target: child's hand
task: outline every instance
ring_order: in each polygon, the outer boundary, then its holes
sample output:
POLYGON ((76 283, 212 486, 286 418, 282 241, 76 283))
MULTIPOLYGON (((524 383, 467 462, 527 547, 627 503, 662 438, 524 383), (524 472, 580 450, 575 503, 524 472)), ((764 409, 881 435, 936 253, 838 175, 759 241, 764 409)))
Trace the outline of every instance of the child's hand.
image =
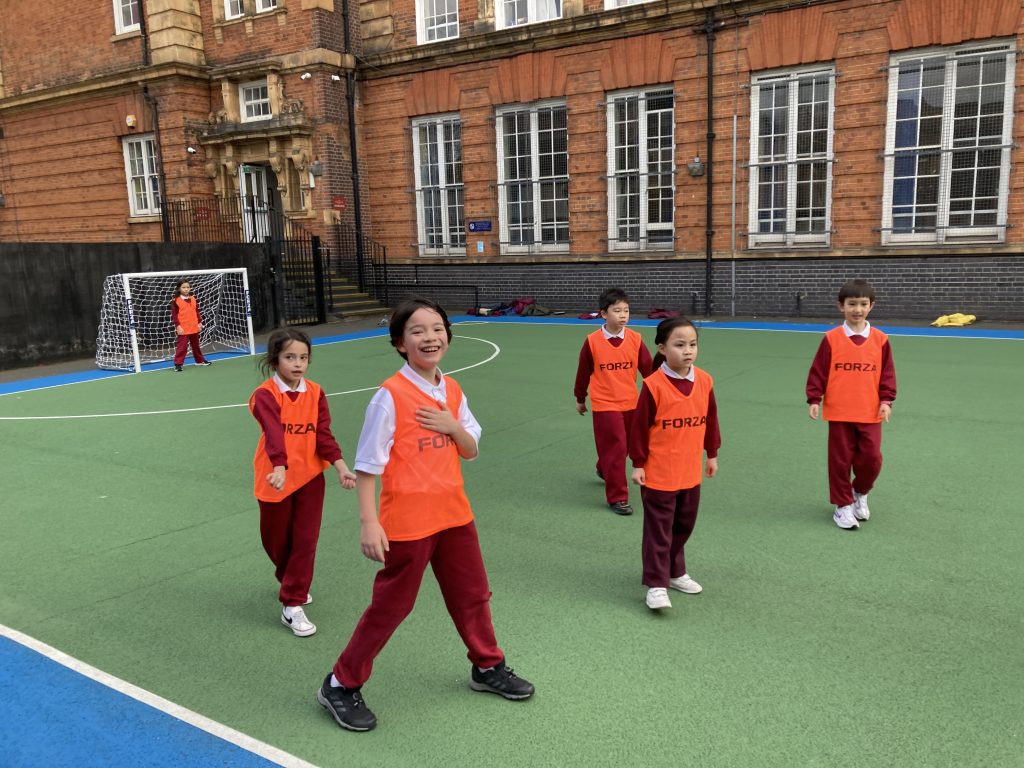
POLYGON ((198 330, 201 331, 203 330, 204 326, 204 324, 203 323, 199 323, 198 326, 198 330))
POLYGON ((645 475, 645 470, 642 468, 634 468, 632 472, 631 479, 633 483, 641 486, 645 485, 646 476, 645 475))
POLYGON ((365 521, 361 524, 360 543, 362 553, 369 559, 381 563, 385 563, 385 553, 389 551, 389 543, 386 535, 378 520, 374 519, 365 521))
POLYGON ((284 466, 276 466, 272 472, 267 475, 267 481, 274 489, 279 491, 283 489, 285 482, 286 470, 284 466))
POLYGON ((339 459, 334 465, 339 477, 339 480, 342 487, 346 489, 354 489, 356 481, 356 476, 347 466, 344 461, 339 459))
POLYGON ((892 411, 890 403, 882 403, 880 406, 878 415, 880 419, 887 423, 890 421, 891 411, 892 411))
POLYGON ((587 412, 587 408, 585 402, 575 401, 575 409, 579 415, 583 415, 587 412))
POLYGON ((427 429, 438 433, 451 435, 455 433, 461 426, 449 410, 445 408, 419 407, 416 411, 416 418, 418 423, 423 427, 427 429))
POLYGON ((718 469, 718 465, 717 458, 707 458, 706 460, 705 473, 708 478, 713 478, 717 473, 718 469))
POLYGON ((809 405, 809 415, 812 420, 817 420, 819 414, 820 404, 816 403, 809 405))
POLYGON ((175 326, 175 330, 177 335, 185 335, 182 327, 180 324, 175 326))

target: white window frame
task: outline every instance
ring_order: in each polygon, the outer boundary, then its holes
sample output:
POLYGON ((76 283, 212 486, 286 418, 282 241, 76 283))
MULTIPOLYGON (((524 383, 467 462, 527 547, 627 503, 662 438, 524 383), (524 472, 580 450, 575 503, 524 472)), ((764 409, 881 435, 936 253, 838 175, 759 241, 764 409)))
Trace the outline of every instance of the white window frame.
MULTIPOLYGON (((639 250, 673 250, 675 241, 675 206, 677 170, 675 160, 675 116, 676 96, 671 85, 663 85, 634 90, 611 93, 607 96, 608 240, 608 251, 639 250), (650 160, 651 147, 647 121, 647 101, 652 98, 660 99, 671 95, 673 105, 670 114, 667 154, 668 171, 652 172, 650 160), (637 168, 618 167, 619 145, 616 140, 618 124, 615 111, 620 103, 624 106, 635 102, 637 111, 636 124, 637 168), (671 222, 651 222, 649 214, 649 194, 652 189, 665 189, 664 184, 652 184, 653 179, 663 180, 664 175, 669 177, 671 222), (631 226, 628 222, 620 226, 619 207, 620 198, 628 202, 628 197, 637 197, 636 238, 620 238, 620 229, 631 226)), ((665 163, 666 147, 661 147, 658 153, 665 163)))
MULTIPOLYGON (((832 195, 834 156, 835 68, 818 66, 765 73, 753 78, 751 90, 751 137, 750 142, 748 243, 750 247, 791 246, 830 246, 832 225, 832 195), (762 151, 760 96, 763 86, 776 86, 785 85, 785 112, 786 120, 783 147, 762 151), (763 225, 761 192, 765 183, 764 174, 780 173, 781 181, 773 177, 772 186, 779 186, 783 192, 784 202, 769 209, 782 211, 782 231, 760 231, 763 225), (825 145, 815 148, 814 142, 822 129, 814 126, 821 109, 826 110, 825 145), (801 103, 801 86, 812 78, 812 98, 810 103, 801 103), (827 81, 827 99, 823 102, 815 98, 816 84, 827 81), (802 227, 801 222, 821 221, 822 229, 817 231, 802 227), (810 106, 810 124, 801 124, 801 109, 810 106), (823 199, 814 204, 815 187, 823 190, 823 199), (824 178, 800 178, 804 174, 821 173, 823 168, 824 178), (810 146, 801 148, 801 138, 806 138, 810 146), (823 211, 821 216, 812 216, 815 209, 823 211)), ((768 219, 774 225, 779 219, 768 219)))
POLYGON ((278 4, 278 0, 255 0, 255 10, 256 14, 270 12, 277 10, 278 4))
MULTIPOLYGON (((890 59, 881 237, 884 245, 921 244, 942 244, 950 242, 1001 242, 1005 240, 1009 191, 1010 157, 1013 139, 1014 85, 1016 74, 1015 42, 1003 39, 950 47, 936 47, 892 55, 890 59), (956 78, 961 65, 982 58, 983 54, 1005 57, 1000 137, 991 134, 979 140, 976 134, 957 140, 956 129, 977 115, 955 115, 956 90, 975 86, 958 86, 956 78), (917 144, 904 150, 897 149, 898 122, 912 117, 897 117, 897 109, 907 109, 908 100, 899 101, 901 66, 917 63, 924 68, 928 60, 943 72, 941 118, 938 144, 930 144, 931 149, 923 150, 920 141, 920 105, 924 99, 918 100, 917 144), (968 208, 956 213, 952 196, 954 177, 970 169, 973 173, 972 186, 986 168, 990 172, 997 169, 999 174, 994 195, 984 195, 984 199, 996 198, 995 209, 968 208), (919 195, 922 163, 929 155, 938 159, 929 163, 929 176, 937 178, 935 205, 921 203, 919 195), (913 178, 913 197, 910 203, 897 205, 897 180, 913 178), (992 224, 957 226, 950 219, 994 214, 992 224), (911 161, 915 165, 913 175, 897 176, 897 160, 911 161), (991 157, 998 150, 998 162, 979 167, 977 155, 984 153, 991 157), (975 165, 955 168, 956 157, 962 158, 974 153, 975 165), (933 227, 916 223, 923 217, 931 218, 930 207, 935 207, 933 227)), ((975 200, 976 185, 970 197, 958 198, 963 201, 975 200)), ((980 116, 976 124, 979 130, 984 117, 980 116)), ((990 83, 993 89, 1000 84, 990 83)))
POLYGON ((132 217, 160 215, 161 206, 157 155, 156 150, 155 134, 149 133, 124 138, 122 142, 130 213, 132 217))
POLYGON ((456 113, 413 119, 412 132, 418 248, 420 256, 466 255, 465 189, 463 176, 464 162, 462 146, 462 126, 460 116, 456 113), (427 215, 427 201, 432 203, 431 217, 427 215))
POLYGON ((502 254, 546 252, 566 253, 570 248, 569 215, 569 194, 568 111, 565 101, 554 100, 527 104, 512 105, 496 109, 497 167, 497 183, 499 195, 499 218, 500 246, 502 254), (518 115, 528 119, 528 133, 517 134, 528 138, 530 171, 529 178, 510 179, 506 169, 507 146, 504 117, 518 115), (564 155, 565 166, 563 174, 554 165, 547 175, 542 175, 540 112, 560 109, 565 118, 565 128, 548 128, 547 133, 565 132, 565 152, 552 149, 550 157, 564 155), (513 185, 530 187, 530 200, 523 207, 529 209, 533 227, 520 227, 521 231, 529 231, 530 242, 512 242, 509 192, 513 185), (565 190, 564 198, 555 192, 561 185, 565 190), (563 216, 557 211, 563 206, 563 216), (546 232, 550 238, 545 242, 546 232))
POLYGON ((423 45, 458 38, 460 34, 458 0, 416 0, 417 36, 417 43, 423 45), (444 7, 443 13, 438 11, 439 5, 444 7), (432 16, 428 12, 431 8, 435 11, 432 16))
POLYGON ((225 20, 231 20, 241 18, 244 14, 244 0, 224 0, 224 16, 225 20))
POLYGON ((116 34, 124 34, 140 30, 140 26, 141 0, 113 0, 115 27, 116 34), (125 14, 126 10, 133 21, 126 24, 125 14))
POLYGON ((604 8, 608 10, 642 4, 652 0, 604 0, 604 8))
POLYGON ((562 18, 564 0, 495 0, 495 12, 497 29, 508 29, 562 18))
POLYGON ((270 99, 268 79, 263 78, 258 80, 240 83, 238 87, 240 122, 252 122, 270 119, 274 116, 270 99), (263 88, 266 92, 266 96, 258 99, 246 99, 246 89, 263 88), (261 106, 259 114, 249 116, 249 106, 261 106), (261 108, 265 105, 267 111, 264 113, 261 108))

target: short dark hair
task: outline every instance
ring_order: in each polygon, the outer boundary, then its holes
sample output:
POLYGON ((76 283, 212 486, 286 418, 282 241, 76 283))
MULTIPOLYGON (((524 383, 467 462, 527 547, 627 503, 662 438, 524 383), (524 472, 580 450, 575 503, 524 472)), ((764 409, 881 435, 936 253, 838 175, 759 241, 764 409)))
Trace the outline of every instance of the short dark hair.
POLYGON ((605 289, 600 295, 599 300, 599 307, 601 311, 607 310, 610 306, 619 302, 624 302, 629 303, 629 297, 623 289, 616 287, 605 289))
POLYGON ((266 352, 260 361, 260 369, 265 375, 269 376, 276 371, 280 355, 283 350, 290 342, 295 341, 301 342, 307 346, 309 359, 312 359, 312 346, 310 338, 306 333, 295 328, 289 327, 275 330, 268 339, 266 352))
POLYGON ((863 279, 858 278, 849 280, 842 285, 838 294, 838 303, 843 304, 847 298, 868 298, 872 304, 875 302, 875 292, 871 283, 863 279))
MULTIPOLYGON (((426 308, 438 314, 443 322, 449 344, 452 339, 451 324, 444 309, 438 304, 421 296, 409 296, 399 304, 392 315, 389 325, 390 342, 396 349, 403 339, 405 327, 411 316, 419 309, 426 308)), ((403 359, 408 359, 406 353, 397 350, 403 359)))
MULTIPOLYGON (((690 327, 694 329, 695 334, 699 335, 698 329, 693 322, 684 316, 680 316, 663 319, 656 328, 655 345, 665 344, 668 340, 674 330, 681 327, 690 327)), ((656 371, 665 361, 664 355, 659 351, 654 356, 652 360, 652 371, 656 371)))

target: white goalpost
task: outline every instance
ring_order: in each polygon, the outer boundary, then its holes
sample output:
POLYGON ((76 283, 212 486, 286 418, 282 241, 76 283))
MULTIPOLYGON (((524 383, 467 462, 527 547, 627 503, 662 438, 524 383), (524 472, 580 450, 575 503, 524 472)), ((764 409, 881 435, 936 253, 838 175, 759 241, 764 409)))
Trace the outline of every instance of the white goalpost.
POLYGON ((173 359, 176 342, 175 328, 171 321, 170 307, 178 280, 189 280, 199 308, 203 327, 200 333, 200 343, 206 349, 254 354, 255 350, 247 270, 243 268, 113 274, 106 278, 96 347, 96 366, 106 369, 141 371, 144 364, 173 359))

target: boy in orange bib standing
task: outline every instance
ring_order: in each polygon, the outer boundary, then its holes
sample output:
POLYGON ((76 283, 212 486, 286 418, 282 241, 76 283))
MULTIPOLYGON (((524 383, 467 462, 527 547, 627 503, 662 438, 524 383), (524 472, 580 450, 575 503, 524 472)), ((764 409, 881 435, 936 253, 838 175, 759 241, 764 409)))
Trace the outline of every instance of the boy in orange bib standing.
POLYGON ((317 699, 343 729, 369 731, 378 723, 359 691, 370 675, 377 655, 414 606, 425 569, 430 564, 450 615, 467 649, 471 667, 469 686, 472 690, 495 693, 513 701, 531 697, 535 687, 513 673, 496 641, 489 604, 490 592, 472 514, 463 486, 460 460, 476 458, 481 430, 459 385, 437 368, 451 341, 451 326, 442 307, 419 297, 403 302, 394 312, 389 327, 391 342, 407 363, 371 397, 358 445, 355 463, 361 526, 361 550, 367 558, 384 564, 376 575, 370 604, 359 621, 347 645, 317 693, 317 699), (376 496, 377 476, 381 478, 379 517, 376 496))
POLYGON ((811 366, 805 387, 810 419, 818 420, 819 411, 829 424, 828 445, 828 472, 831 503, 835 505, 834 522, 842 529, 857 529, 860 522, 869 519, 868 495, 882 468, 881 439, 881 421, 889 422, 896 393, 896 378, 892 354, 887 335, 870 325, 867 318, 875 303, 874 289, 865 279, 854 279, 845 283, 838 293, 838 306, 845 323, 825 334, 811 366))
POLYGON ((714 478, 718 468, 717 455, 721 442, 712 377, 694 365, 698 349, 697 328, 685 316, 662 320, 656 331, 658 369, 645 379, 639 396, 630 447, 633 466, 632 481, 640 485, 644 508, 644 520, 642 546, 643 584, 648 587, 645 603, 652 610, 672 607, 668 592, 669 588, 688 594, 699 594, 703 587, 688 575, 684 547, 693 531, 698 513, 702 475, 714 478), (708 456, 702 474, 702 455, 708 456))
POLYGON ((176 347, 174 359, 174 371, 181 372, 187 350, 190 344, 196 366, 208 366, 212 364, 205 359, 201 350, 199 334, 203 327, 197 300, 191 294, 191 283, 187 280, 181 280, 176 283, 175 295, 170 305, 171 317, 176 333, 176 347))
POLYGON ((574 389, 576 411, 581 415, 586 413, 586 399, 589 388, 593 418, 594 437, 598 456, 596 473, 605 481, 606 501, 616 514, 629 515, 634 512, 629 503, 626 469, 629 435, 637 400, 637 376, 644 378, 651 373, 651 357, 640 335, 626 327, 631 313, 627 294, 619 288, 609 288, 602 293, 599 300, 601 317, 606 321, 602 327, 588 336, 581 350, 574 389))

